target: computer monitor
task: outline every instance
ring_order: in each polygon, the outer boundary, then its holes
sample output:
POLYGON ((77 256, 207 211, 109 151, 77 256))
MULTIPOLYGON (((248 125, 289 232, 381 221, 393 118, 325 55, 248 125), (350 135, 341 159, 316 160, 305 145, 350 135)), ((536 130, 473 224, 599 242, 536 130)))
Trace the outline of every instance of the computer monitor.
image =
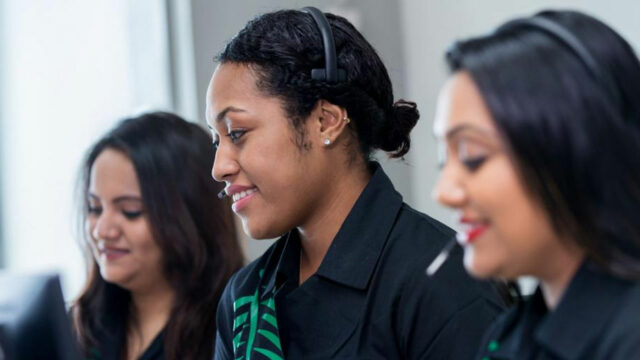
POLYGON ((57 360, 79 360, 80 358, 71 330, 70 321, 66 312, 59 279, 57 275, 14 275, 4 272, 0 272, 0 360, 34 360, 38 359, 57 360))

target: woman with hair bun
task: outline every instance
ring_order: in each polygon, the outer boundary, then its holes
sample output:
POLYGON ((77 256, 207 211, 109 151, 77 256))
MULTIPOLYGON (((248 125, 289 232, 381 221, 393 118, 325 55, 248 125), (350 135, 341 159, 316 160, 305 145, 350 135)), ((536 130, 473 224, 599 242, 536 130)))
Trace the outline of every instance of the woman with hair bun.
POLYGON ((260 358, 279 359, 377 358, 394 359, 471 359, 486 328, 503 306, 493 285, 471 279, 463 269, 460 250, 434 277, 426 277, 424 269, 454 232, 442 224, 406 205, 378 163, 372 160, 372 151, 380 149, 399 159, 410 150, 410 132, 420 116, 414 103, 402 100, 394 102, 391 83, 386 68, 371 45, 345 18, 307 8, 301 11, 285 10, 264 14, 249 22, 226 46, 218 57, 219 64, 210 82, 207 97, 207 118, 217 148, 212 177, 226 183, 225 194, 233 199, 232 209, 241 219, 245 232, 254 239, 280 238, 263 256, 236 273, 227 285, 219 307, 216 359, 260 358), (336 65, 328 60, 335 45, 336 65))

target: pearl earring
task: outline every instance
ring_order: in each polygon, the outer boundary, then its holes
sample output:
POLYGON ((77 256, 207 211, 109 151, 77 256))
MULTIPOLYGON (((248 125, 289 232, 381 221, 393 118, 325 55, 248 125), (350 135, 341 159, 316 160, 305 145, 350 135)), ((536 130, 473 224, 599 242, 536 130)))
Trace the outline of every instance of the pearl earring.
POLYGON ((329 138, 325 138, 323 142, 324 145, 327 146, 331 144, 331 140, 329 138))

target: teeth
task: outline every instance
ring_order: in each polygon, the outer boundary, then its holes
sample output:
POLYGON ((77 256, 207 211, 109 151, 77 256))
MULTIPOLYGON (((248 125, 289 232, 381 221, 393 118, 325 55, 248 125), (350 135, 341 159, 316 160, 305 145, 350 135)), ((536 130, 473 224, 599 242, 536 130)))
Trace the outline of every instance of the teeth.
POLYGON ((233 194, 232 197, 233 202, 236 202, 243 198, 256 192, 257 190, 256 188, 252 188, 238 193, 233 194))

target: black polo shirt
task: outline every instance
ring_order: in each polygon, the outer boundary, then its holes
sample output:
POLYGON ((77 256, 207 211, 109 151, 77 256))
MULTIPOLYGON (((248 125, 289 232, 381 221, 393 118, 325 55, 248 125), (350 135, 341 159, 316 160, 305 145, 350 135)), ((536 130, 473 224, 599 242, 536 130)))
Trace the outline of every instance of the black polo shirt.
MULTIPOLYGON (((123 357, 120 356, 123 350, 124 336, 122 326, 113 326, 108 329, 110 330, 102 333, 99 346, 91 348, 88 355, 88 360, 119 360, 123 357)), ((163 329, 154 339, 145 350, 138 358, 138 360, 165 360, 164 349, 164 344, 163 339, 165 330, 163 329)))
POLYGON ((476 353, 484 332, 502 308, 502 303, 492 285, 471 279, 463 269, 461 251, 456 251, 435 276, 430 278, 425 275, 425 268, 454 234, 448 227, 406 205, 378 164, 372 164, 374 171, 370 181, 358 199, 333 241, 317 272, 299 286, 300 240, 296 229, 281 238, 258 259, 236 273, 227 285, 218 308, 217 321, 218 330, 215 359, 443 359, 471 359, 476 353))
POLYGON ((623 280, 612 276, 598 269, 589 263, 584 263, 577 272, 555 310, 549 313, 539 287, 530 299, 501 316, 488 333, 483 343, 478 359, 516 359, 520 360, 541 359, 600 359, 623 360, 640 359, 640 283, 623 280))

